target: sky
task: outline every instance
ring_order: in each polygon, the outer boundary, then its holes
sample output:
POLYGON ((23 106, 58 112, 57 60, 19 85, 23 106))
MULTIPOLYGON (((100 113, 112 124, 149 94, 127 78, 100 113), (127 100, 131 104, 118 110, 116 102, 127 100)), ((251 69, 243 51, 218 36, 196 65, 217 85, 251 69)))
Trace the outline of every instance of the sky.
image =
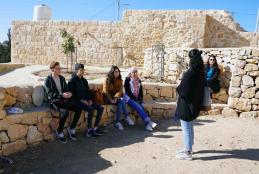
MULTIPOLYGON (((0 42, 7 39, 6 33, 11 26, 11 22, 14 20, 32 20, 33 16, 33 9, 35 5, 46 4, 52 9, 52 20, 117 20, 117 5, 116 0, 0 0, 0 42)), ((126 9, 158 9, 173 10, 196 9, 223 9, 232 12, 236 21, 245 29, 252 32, 255 31, 257 13, 259 6, 259 0, 120 0, 122 4, 120 14, 122 17, 122 11, 126 9)))

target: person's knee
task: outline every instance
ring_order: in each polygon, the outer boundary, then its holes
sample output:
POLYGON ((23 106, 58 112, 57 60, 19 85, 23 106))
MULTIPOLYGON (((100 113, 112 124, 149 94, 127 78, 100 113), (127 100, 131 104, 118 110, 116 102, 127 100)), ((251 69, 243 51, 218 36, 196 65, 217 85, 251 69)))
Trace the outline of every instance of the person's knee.
POLYGON ((103 112, 104 111, 104 107, 100 105, 98 109, 98 110, 103 112))
POLYGON ((68 116, 69 112, 68 110, 64 109, 61 108, 60 111, 61 118, 64 118, 68 116))

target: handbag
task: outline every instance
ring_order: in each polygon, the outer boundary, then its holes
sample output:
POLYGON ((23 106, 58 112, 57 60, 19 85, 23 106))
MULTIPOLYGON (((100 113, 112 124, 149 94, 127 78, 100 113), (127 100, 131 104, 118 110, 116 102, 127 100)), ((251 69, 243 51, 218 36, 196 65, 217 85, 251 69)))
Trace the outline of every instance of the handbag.
POLYGON ((203 101, 201 106, 201 110, 206 111, 212 110, 211 109, 211 92, 209 87, 205 86, 204 89, 203 101))
POLYGON ((93 102, 100 105, 104 105, 105 103, 105 95, 102 91, 102 90, 98 88, 99 89, 94 90, 90 90, 92 94, 93 102))

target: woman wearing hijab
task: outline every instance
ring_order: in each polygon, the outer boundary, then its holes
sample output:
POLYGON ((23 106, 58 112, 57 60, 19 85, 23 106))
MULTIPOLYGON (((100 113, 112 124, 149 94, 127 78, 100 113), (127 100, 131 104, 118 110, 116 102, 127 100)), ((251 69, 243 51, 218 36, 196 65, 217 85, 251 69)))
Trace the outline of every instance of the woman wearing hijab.
POLYGON ((125 80, 124 86, 125 90, 124 99, 128 105, 136 111, 142 119, 145 125, 145 129, 148 131, 151 131, 158 125, 152 121, 146 112, 142 104, 143 104, 143 89, 141 81, 138 75, 138 72, 136 68, 134 67, 132 68, 130 68, 129 73, 125 80))

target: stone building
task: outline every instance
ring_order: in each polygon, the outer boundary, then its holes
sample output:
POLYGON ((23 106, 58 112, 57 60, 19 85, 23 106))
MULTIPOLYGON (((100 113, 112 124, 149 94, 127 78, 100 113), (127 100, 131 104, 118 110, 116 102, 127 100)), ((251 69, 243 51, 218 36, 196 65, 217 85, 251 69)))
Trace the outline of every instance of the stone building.
POLYGON ((108 65, 113 64, 122 65, 135 65, 142 66, 144 63, 144 53, 145 49, 150 48, 154 45, 161 43, 168 47, 188 47, 211 48, 236 47, 251 46, 257 45, 258 37, 256 33, 246 32, 235 22, 229 12, 222 10, 126 10, 124 14, 122 21, 116 22, 92 21, 13 21, 12 26, 12 63, 39 64, 48 64, 53 60, 58 60, 64 65, 66 61, 66 57, 62 52, 60 30, 64 28, 77 39, 82 43, 78 48, 77 58, 81 62, 90 65, 108 65))

